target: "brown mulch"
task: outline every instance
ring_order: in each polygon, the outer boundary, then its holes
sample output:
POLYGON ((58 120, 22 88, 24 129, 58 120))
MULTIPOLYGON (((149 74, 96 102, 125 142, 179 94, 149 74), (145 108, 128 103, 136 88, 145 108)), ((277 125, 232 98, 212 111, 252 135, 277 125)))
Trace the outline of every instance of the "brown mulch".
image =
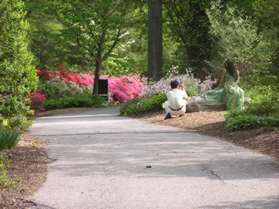
POLYGON ((266 128, 249 130, 237 131, 232 132, 225 128, 225 123, 224 112, 197 112, 193 113, 188 113, 183 117, 178 117, 167 120, 163 120, 164 115, 161 113, 155 113, 138 117, 148 122, 163 125, 178 127, 186 129, 207 135, 216 137, 247 148, 252 149, 271 156, 278 161, 279 157, 279 128, 266 128))
POLYGON ((45 181, 47 172, 47 158, 46 154, 43 149, 43 142, 31 136, 27 135, 23 135, 16 148, 9 150, 1 151, 0 154, 10 160, 10 164, 8 166, 9 175, 10 175, 12 179, 18 182, 15 188, 0 188, 0 209, 24 209, 34 205, 26 200, 26 198, 37 190, 42 184, 45 181))

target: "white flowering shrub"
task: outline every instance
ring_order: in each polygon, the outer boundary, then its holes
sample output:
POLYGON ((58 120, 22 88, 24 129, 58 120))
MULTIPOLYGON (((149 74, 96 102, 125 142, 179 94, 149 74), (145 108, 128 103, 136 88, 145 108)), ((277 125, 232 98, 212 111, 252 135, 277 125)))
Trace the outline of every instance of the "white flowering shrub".
POLYGON ((92 87, 80 86, 77 84, 73 82, 69 81, 66 82, 66 81, 57 76, 54 77, 44 82, 41 82, 40 85, 40 89, 46 94, 48 98, 56 98, 65 96, 69 96, 86 92, 92 91, 92 87))
POLYGON ((144 89, 143 94, 144 97, 148 97, 153 95, 162 93, 166 93, 171 89, 170 86, 170 82, 173 80, 178 80, 184 87, 189 96, 197 96, 206 91, 212 88, 212 87, 215 82, 215 80, 211 80, 210 78, 205 79, 207 80, 202 81, 199 79, 194 78, 192 74, 188 73, 189 74, 177 75, 171 76, 163 78, 157 82, 152 84, 146 84, 144 89))

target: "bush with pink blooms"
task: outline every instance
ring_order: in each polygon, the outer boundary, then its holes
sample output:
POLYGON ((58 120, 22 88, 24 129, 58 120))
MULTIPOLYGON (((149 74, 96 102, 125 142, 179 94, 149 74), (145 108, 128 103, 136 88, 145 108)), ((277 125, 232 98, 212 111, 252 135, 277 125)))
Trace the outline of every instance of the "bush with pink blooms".
MULTIPOLYGON (((84 73, 79 73, 68 70, 66 70, 62 64, 56 70, 52 71, 45 68, 41 69, 37 69, 37 75, 39 76, 40 80, 39 90, 45 93, 48 99, 53 99, 57 98, 73 96, 77 94, 83 94, 90 95, 90 92, 92 92, 94 83, 94 78, 92 75, 84 73)), ((134 75, 128 76, 121 76, 117 77, 101 76, 101 79, 108 79, 109 100, 115 102, 126 102, 141 96, 144 88, 144 80, 138 76, 134 75)))
POLYGON ((32 92, 30 95, 31 100, 33 109, 35 109, 37 111, 39 110, 40 111, 44 110, 44 105, 43 107, 45 100, 46 102, 46 96, 43 92, 39 91, 34 91, 36 92, 32 92))
POLYGON ((141 96, 144 88, 144 81, 138 76, 123 76, 119 77, 112 77, 108 78, 109 82, 109 90, 112 100, 122 102, 126 102, 130 100, 132 100, 141 96))

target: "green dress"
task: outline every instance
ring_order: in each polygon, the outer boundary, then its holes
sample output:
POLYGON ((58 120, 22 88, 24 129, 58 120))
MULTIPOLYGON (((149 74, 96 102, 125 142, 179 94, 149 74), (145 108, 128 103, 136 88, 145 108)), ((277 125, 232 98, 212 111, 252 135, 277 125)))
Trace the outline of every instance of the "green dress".
POLYGON ((207 101, 214 102, 226 103, 227 110, 240 111, 244 110, 244 91, 239 87, 237 83, 233 77, 227 74, 226 74, 224 79, 224 83, 223 86, 219 87, 219 88, 207 91, 205 95, 205 98, 207 101))

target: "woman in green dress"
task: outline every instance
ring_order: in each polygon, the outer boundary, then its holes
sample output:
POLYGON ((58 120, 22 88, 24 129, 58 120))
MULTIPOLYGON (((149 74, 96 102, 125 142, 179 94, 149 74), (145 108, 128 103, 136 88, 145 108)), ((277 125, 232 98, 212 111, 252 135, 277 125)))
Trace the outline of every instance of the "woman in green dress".
POLYGON ((206 92, 205 97, 206 101, 218 102, 222 102, 226 103, 227 110, 240 111, 244 110, 244 91, 238 86, 239 80, 239 73, 238 71, 235 67, 232 61, 228 60, 224 63, 225 70, 224 70, 222 75, 217 89, 209 90, 211 91, 206 92))

